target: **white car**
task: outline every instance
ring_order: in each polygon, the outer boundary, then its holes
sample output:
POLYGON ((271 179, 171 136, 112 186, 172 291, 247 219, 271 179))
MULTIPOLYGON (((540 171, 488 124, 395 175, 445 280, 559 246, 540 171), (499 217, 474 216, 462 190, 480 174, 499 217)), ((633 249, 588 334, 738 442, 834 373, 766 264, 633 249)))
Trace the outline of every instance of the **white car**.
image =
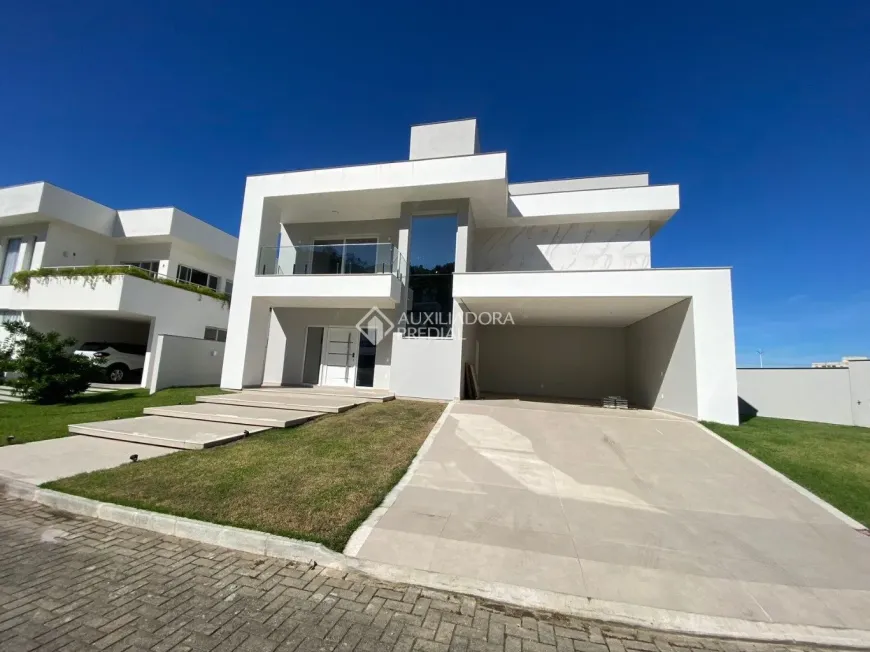
POLYGON ((133 376, 141 377, 145 361, 146 345, 111 342, 86 342, 74 353, 87 357, 98 359, 102 364, 109 382, 116 383, 129 382, 133 376))

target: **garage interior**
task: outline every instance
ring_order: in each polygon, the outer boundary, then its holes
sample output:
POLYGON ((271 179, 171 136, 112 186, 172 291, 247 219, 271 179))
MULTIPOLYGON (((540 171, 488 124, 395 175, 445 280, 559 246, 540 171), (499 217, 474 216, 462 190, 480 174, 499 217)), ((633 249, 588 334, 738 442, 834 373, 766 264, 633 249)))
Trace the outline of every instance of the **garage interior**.
POLYGON ((698 411, 694 334, 691 299, 682 297, 592 297, 580 298, 487 300, 473 303, 466 302, 466 309, 478 314, 496 311, 513 316, 514 325, 479 325, 466 331, 467 336, 476 339, 475 354, 479 386, 483 395, 569 399, 600 405, 603 397, 618 396, 627 398, 631 407, 663 409, 695 417, 698 411))
POLYGON ((119 315, 117 311, 103 314, 92 312, 87 314, 56 311, 24 311, 24 319, 40 332, 57 331, 63 335, 76 339, 76 347, 85 342, 117 342, 129 344, 147 345, 152 321, 146 317, 135 315, 119 315))

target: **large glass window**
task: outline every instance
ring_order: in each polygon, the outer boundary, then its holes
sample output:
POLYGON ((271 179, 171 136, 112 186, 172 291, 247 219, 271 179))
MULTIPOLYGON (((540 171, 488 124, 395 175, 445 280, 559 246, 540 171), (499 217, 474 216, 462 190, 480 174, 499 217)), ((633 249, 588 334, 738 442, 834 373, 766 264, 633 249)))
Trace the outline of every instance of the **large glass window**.
POLYGON ((219 281, 219 277, 209 274, 206 272, 182 265, 178 265, 177 272, 177 280, 191 283, 210 288, 217 291, 219 281))
POLYGON ((354 237, 354 238, 320 239, 314 240, 311 257, 311 274, 368 274, 375 273, 378 253, 377 238, 354 237))
POLYGON ((455 259, 456 238, 458 221, 455 215, 441 216, 421 216, 412 218, 409 256, 410 268, 408 282, 409 294, 406 335, 420 337, 451 337, 451 332, 453 297, 452 288, 455 259))
POLYGON ((149 272, 152 276, 156 276, 158 274, 159 270, 160 261, 122 261, 120 265, 125 265, 142 269, 149 272))

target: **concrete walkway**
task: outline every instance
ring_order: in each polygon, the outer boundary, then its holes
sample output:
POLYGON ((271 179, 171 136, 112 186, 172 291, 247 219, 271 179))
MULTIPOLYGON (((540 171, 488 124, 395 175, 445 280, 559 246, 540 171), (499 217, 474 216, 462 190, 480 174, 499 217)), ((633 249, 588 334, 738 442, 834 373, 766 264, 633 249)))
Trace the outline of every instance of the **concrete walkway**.
POLYGON ((599 599, 629 610, 636 606, 761 622, 870 630, 870 538, 694 423, 656 413, 501 400, 457 403, 404 487, 365 539, 344 552, 359 558, 483 581, 599 599))
MULTIPOLYGON (((362 652, 465 652, 484 650, 491 652, 560 652, 571 649, 586 652, 691 652, 695 650, 738 652, 780 652, 783 646, 675 635, 626 626, 614 626, 548 612, 513 609, 505 605, 442 591, 375 580, 368 576, 228 550, 88 518, 66 515, 32 503, 0 498, 0 649, 12 652, 38 650, 124 650, 130 652, 181 650, 233 652, 334 650, 362 652)), ((814 649, 789 645, 793 652, 814 649)))
POLYGON ((135 454, 142 460, 169 454, 175 451, 169 448, 80 436, 72 436, 60 438, 0 447, 0 478, 10 478, 37 485, 50 481, 83 473, 115 467, 130 462, 130 456, 135 454))

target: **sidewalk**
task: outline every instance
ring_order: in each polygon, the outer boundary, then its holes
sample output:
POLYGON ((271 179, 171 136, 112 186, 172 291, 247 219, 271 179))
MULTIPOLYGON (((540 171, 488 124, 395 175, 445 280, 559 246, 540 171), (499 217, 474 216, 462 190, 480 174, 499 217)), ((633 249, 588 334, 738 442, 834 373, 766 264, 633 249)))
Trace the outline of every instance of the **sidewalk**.
MULTIPOLYGON (((360 574, 306 567, 287 561, 228 550, 102 521, 57 513, 31 502, 0 497, 0 648, 16 652, 86 648, 162 652, 173 650, 222 650, 301 651, 306 650, 454 652, 458 651, 533 652, 690 652, 690 648, 733 652, 773 652, 781 646, 664 634, 636 628, 619 627, 548 613, 522 610, 465 596, 376 580, 360 574)), ((790 646, 793 651, 813 649, 790 646)))

